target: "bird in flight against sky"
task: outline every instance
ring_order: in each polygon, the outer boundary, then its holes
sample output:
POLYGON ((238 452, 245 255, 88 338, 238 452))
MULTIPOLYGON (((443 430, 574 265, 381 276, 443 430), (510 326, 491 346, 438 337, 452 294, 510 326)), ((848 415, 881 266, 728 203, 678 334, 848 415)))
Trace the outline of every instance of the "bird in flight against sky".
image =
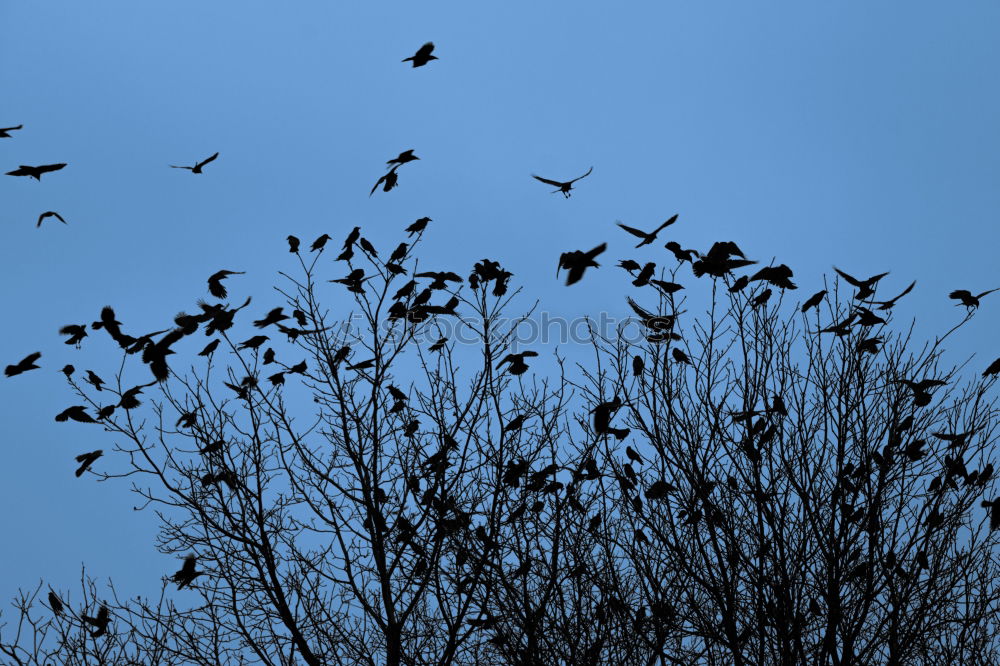
POLYGON ((548 179, 532 174, 532 177, 541 182, 558 188, 552 192, 561 192, 566 199, 571 196, 570 192, 574 183, 590 175, 593 170, 592 166, 586 173, 569 181, 563 182, 548 179))
POLYGON ((414 155, 414 149, 410 149, 400 153, 396 158, 391 159, 386 162, 387 165, 401 165, 413 161, 419 160, 420 158, 414 155))
POLYGON ((998 290, 998 287, 975 295, 968 290, 957 290, 953 291, 949 294, 949 298, 952 299, 959 300, 962 304, 971 309, 978 308, 980 304, 979 299, 993 292, 998 290))
POLYGON ((880 280, 888 274, 888 272, 875 275, 864 280, 859 280, 834 267, 834 270, 845 280, 854 287, 858 288, 858 292, 855 295, 855 299, 863 301, 875 293, 875 287, 880 280))
POLYGON ((6 366, 5 375, 8 377, 12 377, 33 369, 37 369, 40 367, 34 364, 41 356, 41 352, 34 352, 15 364, 6 366))
POLYGON ((225 299, 227 295, 227 290, 221 281, 229 276, 234 275, 240 275, 245 273, 241 271, 220 270, 209 277, 207 281, 209 293, 219 299, 225 299))
POLYGON ((202 168, 219 157, 219 152, 216 153, 201 161, 196 163, 193 167, 187 166, 183 166, 169 165, 174 168, 190 170, 193 174, 199 174, 203 173, 202 168))
POLYGON ((20 165, 18 169, 6 173, 6 175, 15 176, 24 176, 31 177, 39 181, 43 174, 60 170, 68 165, 65 163, 59 163, 55 164, 35 166, 20 165))
POLYGON ((872 301, 871 303, 879 306, 878 310, 889 310, 894 306, 896 302, 911 291, 916 285, 915 279, 911 284, 898 295, 895 297, 886 301, 872 301))
POLYGON ((651 243, 655 241, 658 233, 663 229, 673 224, 677 219, 679 215, 675 214, 650 233, 626 225, 617 221, 617 225, 627 232, 641 239, 641 243, 634 247, 638 248, 651 243))
POLYGON ((568 270, 566 285, 569 286, 579 281, 588 267, 599 267, 599 265, 595 260, 596 257, 605 251, 607 247, 606 243, 603 243, 598 246, 586 252, 578 250, 565 252, 560 255, 560 260, 557 269, 557 278, 559 269, 568 270))
POLYGON ((401 62, 411 61, 413 68, 420 67, 426 65, 429 61, 439 59, 435 56, 432 53, 435 47, 433 42, 427 42, 419 48, 414 55, 403 59, 401 62))
POLYGON ((19 130, 23 128, 23 125, 16 126, 3 128, 0 128, 0 138, 11 138, 9 132, 19 130))
POLYGON ((399 167, 398 163, 391 168, 389 172, 380 177, 373 187, 370 192, 371 197, 381 184, 383 187, 383 191, 388 192, 398 185, 398 176, 395 171, 399 167))
POLYGON ((36 225, 36 228, 39 228, 44 220, 50 217, 54 217, 64 224, 68 224, 67 223, 64 218, 58 213, 54 211, 46 211, 39 215, 36 225))

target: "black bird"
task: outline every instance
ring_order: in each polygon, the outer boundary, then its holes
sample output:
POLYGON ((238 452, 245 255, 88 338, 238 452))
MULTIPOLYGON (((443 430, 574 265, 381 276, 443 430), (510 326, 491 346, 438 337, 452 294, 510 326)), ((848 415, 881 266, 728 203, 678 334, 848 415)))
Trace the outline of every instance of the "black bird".
POLYGON ((253 321, 253 325, 258 328, 263 328, 269 325, 274 324, 289 319, 289 317, 283 313, 283 307, 276 307, 269 311, 267 315, 262 319, 253 321))
POLYGON ((110 617, 108 609, 105 605, 101 605, 96 618, 83 614, 80 616, 83 621, 95 627, 95 631, 91 631, 91 636, 95 638, 99 637, 105 634, 110 621, 110 617))
POLYGON ((78 405, 69 407, 64 410, 54 418, 58 422, 65 422, 71 419, 78 422, 85 423, 94 423, 98 422, 86 413, 86 407, 78 405))
POLYGON ((305 374, 307 368, 307 364, 305 360, 298 363, 287 368, 287 372, 290 374, 305 374))
POLYGON ((826 328, 820 330, 820 333, 834 333, 836 336, 841 337, 849 334, 851 325, 857 317, 857 313, 851 313, 849 317, 841 322, 837 322, 826 328))
POLYGON ((89 469, 95 461, 103 455, 103 450, 98 450, 82 454, 75 457, 76 462, 81 464, 75 472, 75 476, 79 477, 89 469))
POLYGON ((537 357, 538 353, 534 351, 527 351, 515 354, 509 354, 499 361, 496 367, 498 368, 506 363, 510 364, 508 368, 509 372, 514 375, 521 375, 529 368, 524 359, 530 357, 537 357))
POLYGON ((1000 497, 991 501, 985 500, 981 501, 981 506, 990 510, 990 529, 993 530, 1000 529, 1000 497))
POLYGON ((0 128, 0 138, 11 138, 9 132, 19 130, 23 128, 23 124, 19 124, 21 125, 10 127, 0 128))
POLYGON ((571 197, 571 192, 574 183, 588 176, 592 173, 593 167, 589 167, 591 168, 584 174, 576 178, 569 181, 563 182, 553 180, 540 177, 536 175, 532 174, 532 177, 541 182, 558 188, 552 192, 560 192, 567 198, 571 197))
POLYGON ((60 615, 63 611, 64 607, 61 601, 58 597, 53 591, 48 591, 48 600, 50 608, 55 615, 60 615))
POLYGON ((360 237, 358 242, 364 252, 369 255, 373 257, 377 257, 378 255, 377 251, 371 242, 363 237, 360 237))
POLYGON ((834 267, 834 270, 845 280, 850 284, 859 290, 855 295, 855 299, 860 300, 864 300, 874 294, 875 287, 880 280, 888 274, 888 272, 875 275, 864 280, 859 280, 834 267))
POLYGON ((631 273, 633 273, 641 268, 640 264, 634 260, 630 259, 619 260, 618 266, 626 270, 631 273))
POLYGON ((246 272, 238 271, 220 270, 209 277, 207 281, 209 293, 218 299, 224 299, 227 295, 227 290, 221 282, 229 276, 243 274, 246 272))
POLYGON ((106 382, 95 373, 91 370, 87 370, 85 381, 89 383, 94 386, 97 391, 102 391, 102 385, 106 382))
POLYGON ((74 366, 70 364, 66 364, 61 370, 68 379, 72 375, 75 370, 74 366))
POLYGON ((632 281, 633 286, 640 287, 647 285, 651 277, 654 275, 656 266, 654 262, 648 262, 643 266, 635 280, 632 281))
POLYGON ((86 325, 77 325, 66 325, 59 329, 59 334, 70 336, 66 341, 65 339, 65 344, 70 345, 75 345, 79 348, 82 339, 87 336, 86 325))
POLYGON ((764 280, 774 286, 784 289, 796 289, 797 287, 790 279, 793 275, 792 271, 785 263, 780 265, 763 267, 748 279, 751 281, 764 280))
POLYGON ((801 308, 801 312, 806 313, 810 308, 817 307, 827 292, 826 290, 821 290, 807 299, 801 308))
POLYGON ((695 276, 700 277, 707 274, 716 277, 722 277, 736 269, 756 263, 755 261, 748 260, 734 241, 720 241, 713 244, 708 253, 699 256, 697 261, 692 262, 692 269, 695 276))
POLYGON ((915 279, 911 284, 898 295, 895 297, 886 301, 872 301, 871 303, 879 306, 878 310, 889 310, 894 306, 896 302, 911 291, 916 285, 915 279))
POLYGON ((663 229, 671 225, 676 222, 679 215, 675 214, 650 233, 625 225, 617 221, 617 225, 627 232, 641 239, 640 243, 634 247, 638 248, 651 243, 655 241, 658 233, 663 229))
POLYGON ((958 290, 952 291, 948 298, 958 300, 968 308, 973 309, 978 308, 980 304, 979 299, 999 289, 999 288, 988 290, 975 295, 973 295, 969 290, 958 290))
POLYGON ((944 380, 926 379, 918 381, 907 380, 898 380, 894 383, 903 384, 910 388, 913 394, 914 405, 918 407, 923 407, 930 403, 932 399, 929 389, 946 384, 944 380))
POLYGON ((983 373, 983 377, 994 375, 1000 373, 1000 358, 998 358, 992 362, 983 373))
POLYGON ((610 426, 610 422, 614 415, 623 403, 619 396, 615 396, 615 398, 609 401, 598 403, 591 412, 593 415, 593 422, 594 432, 598 434, 603 434, 608 433, 610 426))
POLYGON ((666 243, 665 248, 671 251, 677 260, 681 262, 686 261, 693 262, 693 257, 698 255, 697 251, 692 249, 683 250, 676 241, 671 241, 666 243))
POLYGON ((683 285, 677 283, 655 279, 649 281, 650 283, 666 294, 672 294, 680 290, 684 289, 683 285))
POLYGON ((427 349, 432 352, 437 352, 443 350, 444 346, 448 341, 448 337, 441 337, 427 349))
POLYGON ((863 327, 869 327, 887 323, 886 320, 880 317, 870 310, 861 306, 857 306, 855 311, 858 315, 857 324, 863 327))
POLYGON ((427 225, 433 219, 428 217, 423 217, 418 219, 406 228, 405 230, 410 236, 422 233, 425 229, 427 225))
POLYGON ((30 354, 15 364, 6 366, 5 371, 5 376, 12 377, 23 373, 33 369, 37 369, 40 367, 34 363, 41 357, 41 352, 35 352, 30 354))
POLYGON ((857 349, 858 353, 862 353, 877 354, 879 346, 883 343, 883 338, 880 336, 860 340, 857 345, 857 349))
POLYGON ((300 239, 293 235, 289 235, 286 237, 289 247, 289 253, 298 253, 299 251, 300 239))
POLYGON ((586 252, 580 250, 565 252, 560 255, 560 260, 557 269, 557 277, 560 269, 564 269, 568 271, 566 282, 567 287, 579 281, 583 276, 587 268, 592 267, 600 267, 595 258, 606 250, 606 243, 603 243, 598 246, 586 252))
POLYGON ((263 343, 269 339, 268 336, 258 335, 259 336, 254 336, 242 342, 238 345, 238 349, 251 349, 255 350, 260 347, 263 343))
POLYGON ((432 290, 447 289, 447 282, 463 282, 462 278, 453 272, 429 271, 415 274, 414 277, 418 278, 425 277, 431 278, 434 280, 428 288, 432 290))
POLYGON ((403 260, 406 256, 408 252, 408 243, 400 243, 394 251, 390 255, 389 259, 389 263, 397 263, 403 260))
POLYGON ((206 345, 198 354, 200 356, 205 356, 207 357, 212 355, 220 343, 220 339, 215 339, 206 345))
POLYGON ((311 251, 315 251, 322 250, 327 242, 331 237, 327 234, 323 234, 315 240, 311 246, 311 251))
POLYGON ((91 326, 92 330, 99 330, 103 328, 119 346, 125 349, 136 343, 136 339, 131 336, 123 334, 121 330, 121 322, 117 321, 114 310, 111 306, 104 306, 101 311, 100 320, 92 323, 91 326))
POLYGON ((676 362, 691 365, 692 363, 690 359, 684 351, 674 346, 671 351, 673 357, 676 362))
POLYGON ((771 289, 767 288, 762 292, 751 302, 751 307, 756 308, 765 305, 768 301, 773 293, 771 289))
POLYGON ((375 359, 371 358, 354 364, 348 365, 347 368, 349 370, 363 370, 372 368, 375 364, 375 359))
POLYGON ((400 165, 413 161, 419 160, 420 158, 414 155, 414 149, 409 149, 402 152, 395 158, 390 159, 386 163, 387 166, 400 165))
POLYGON ((431 54, 435 48, 433 42, 427 42, 419 48, 414 55, 403 59, 401 62, 411 61, 413 68, 420 67, 425 65, 432 60, 439 59, 435 56, 431 54))
POLYGON ((65 225, 67 223, 63 217, 57 212, 53 211, 47 211, 40 214, 37 220, 36 228, 40 228, 44 220, 50 217, 54 217, 55 218, 65 225))
POLYGON ((185 166, 181 166, 169 165, 173 168, 185 169, 190 171, 195 174, 199 174, 203 173, 202 168, 218 158, 219 154, 217 151, 215 154, 197 163, 193 167, 185 166))
POLYGON ((633 376, 639 377, 643 374, 644 370, 644 361, 642 357, 638 355, 635 355, 632 360, 632 366, 633 376))
POLYGON ((39 181, 43 174, 57 171, 62 169, 68 165, 65 163, 35 166, 20 165, 18 169, 6 173, 6 175, 15 176, 24 176, 31 177, 39 181))
POLYGON ((370 192, 371 197, 381 184, 383 187, 383 192, 388 192, 398 185, 398 177, 396 170, 400 164, 396 164, 385 174, 378 179, 370 192))
POLYGON ((182 589, 190 584, 197 577, 206 573, 203 571, 196 571, 195 568, 197 559, 197 555, 188 555, 184 560, 183 567, 173 574, 172 579, 178 586, 178 590, 182 589))
POLYGON ((263 354, 263 364, 266 365, 275 362, 275 357, 276 355, 273 348, 268 347, 263 354))
POLYGON ((137 396, 142 393, 142 389, 153 386, 158 382, 154 381, 149 383, 136 386, 129 389, 122 393, 119 402, 117 406, 127 410, 134 409, 141 405, 141 401, 139 401, 137 396))
POLYGON ((749 276, 744 275, 739 277, 735 280, 733 284, 728 290, 729 293, 736 293, 741 291, 748 286, 750 280, 749 276))

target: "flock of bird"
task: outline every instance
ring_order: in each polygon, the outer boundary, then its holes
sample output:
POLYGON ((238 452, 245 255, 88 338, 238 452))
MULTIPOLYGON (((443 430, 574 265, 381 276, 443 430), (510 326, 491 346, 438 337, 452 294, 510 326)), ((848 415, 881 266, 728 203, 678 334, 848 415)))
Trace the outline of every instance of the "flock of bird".
MULTIPOLYGON (((250 305, 250 298, 235 308, 228 305, 225 280, 244 272, 221 269, 207 278, 207 293, 223 302, 211 304, 199 299, 196 314, 179 313, 168 328, 138 335, 127 334, 110 305, 103 308, 98 319, 90 324, 68 324, 59 330, 66 344, 79 348, 90 331, 103 330, 127 355, 138 355, 152 375, 151 381, 117 392, 90 369, 83 374, 83 381, 112 400, 92 414, 84 404, 67 407, 54 418, 59 422, 100 423, 118 411, 138 408, 142 391, 169 378, 168 356, 174 354, 173 345, 201 330, 209 337, 232 329, 237 313, 250 305)), ((736 271, 756 264, 732 241, 715 242, 706 252, 683 248, 673 239, 664 245, 679 266, 688 263, 695 277, 725 278, 729 292, 738 293, 757 281, 767 284, 749 300, 752 308, 765 307, 775 290, 795 290, 792 270, 785 264, 766 266, 751 274, 736 275, 736 271)), ((454 316, 460 299, 449 288, 466 280, 452 271, 427 271, 414 274, 393 296, 388 319, 421 322, 435 316, 454 316), (430 303, 438 290, 451 294, 445 303, 430 303)), ((875 300, 877 286, 888 272, 860 280, 835 267, 837 274, 855 289, 855 304, 847 318, 818 330, 843 337, 859 328, 863 331, 887 322, 874 311, 888 311, 915 287, 915 281, 890 300, 875 300)), ((357 251, 380 264, 391 277, 407 275, 402 263, 409 255, 409 243, 400 243, 384 260, 356 226, 347 236, 335 261, 351 262, 357 251)), ((307 316, 297 308, 287 315, 282 307, 274 307, 251 324, 262 331, 273 327, 290 340, 321 331, 310 330, 307 316)), ((277 360, 274 350, 266 345, 270 336, 260 333, 235 345, 236 349, 260 353, 264 364, 282 368, 266 378, 274 386, 282 385, 287 374, 307 374, 306 361, 286 365, 277 360)), ((561 252, 555 276, 566 270, 566 286, 580 282, 588 270, 600 267, 597 258, 607 250, 607 242, 590 249, 561 252)), ((685 286, 658 277, 657 263, 623 259, 617 265, 629 273, 636 288, 650 287, 670 297, 685 286)), ((655 315, 629 297, 627 303, 645 329, 648 342, 661 342, 681 339, 674 331, 675 315, 655 315)), ((475 289, 492 283, 494 296, 505 295, 512 274, 486 258, 475 266, 466 281, 475 289)), ((376 365, 375 358, 352 358, 353 350, 346 345, 329 357, 330 370, 336 374, 341 369, 362 373, 376 365)), ((623 439, 629 430, 611 427, 611 419, 622 403, 616 398, 593 409, 595 432, 623 439)), ((370 190, 388 192, 397 187, 399 167, 420 159, 411 148, 386 162, 388 169, 370 190)), ((678 222, 676 214, 649 231, 616 222, 619 228, 639 241, 635 249, 654 244, 662 231, 678 222)), ((515 376, 528 371, 527 359, 539 355, 533 350, 507 354, 496 366, 515 376)), ((941 381, 926 380, 898 380, 912 391, 915 406, 928 404, 931 389, 941 381)), ((362 295, 369 277, 362 268, 351 268, 345 277, 329 280, 362 295)), ((205 572, 195 571, 197 557, 191 554, 171 579, 182 589, 205 572)), ((65 163, 34 166, 21 165, 6 175, 35 178, 66 168, 65 163)), ((576 184, 593 173, 593 168, 566 182, 531 175, 568 199, 576 184)), ((8 378, 39 368, 40 352, 35 352, 4 368, 8 378)), ((948 296, 973 311, 993 289, 976 294, 966 290, 953 290, 948 296)), ((430 41, 405 60, 417 69, 437 59, 430 41)), ((104 605, 95 617, 80 615, 98 637, 106 631, 110 615, 104 605)), ((76 455, 76 477, 83 475, 104 454, 100 449, 76 455)), ((232 487, 240 481, 223 471, 203 475, 203 487, 222 482, 232 487)), ((225 383, 239 397, 247 400, 258 379, 248 376, 239 384, 225 383)), ((866 334, 857 344, 858 353, 877 353, 883 338, 866 334)), ((198 175, 220 156, 218 152, 189 166, 169 165, 198 175)), ((513 486, 529 471, 512 464, 505 473, 504 482, 513 486)), ((404 229, 407 235, 419 237, 432 219, 423 216, 404 229)), ((827 292, 822 290, 809 297, 800 307, 803 314, 819 306, 827 292)), ((406 395, 390 385, 394 414, 405 409, 406 395)), ((181 415, 176 426, 191 428, 197 424, 197 411, 181 415)), ((309 252, 324 252, 331 235, 323 234, 310 245, 309 252)), ((222 340, 215 336, 197 355, 211 358, 222 340)), ((673 347, 670 355, 676 363, 693 364, 683 349, 673 347)), ((290 234, 287 238, 289 252, 301 254, 300 239, 290 234)), ((420 427, 415 418, 404 426, 404 435, 414 438, 420 427)), ((1000 374, 1000 357, 982 372, 985 377, 1000 374)), ((49 594, 50 607, 59 615, 64 606, 54 593, 49 594)), ((67 223, 57 212, 49 211, 40 214, 36 227, 49 217, 67 223)), ((224 442, 211 442, 200 452, 207 455, 220 450, 224 442)), ((632 370, 637 377, 644 372, 643 359, 636 355, 632 370)), ((24 126, 0 128, 0 138, 7 138, 24 126)), ((431 351, 440 352, 448 341, 443 337, 429 347, 431 351)), ((641 456, 629 446, 626 451, 630 461, 641 462, 641 456)), ((76 370, 71 364, 61 370, 71 382, 76 370)), ((505 431, 523 425, 515 420, 505 425, 505 431)), ((656 484, 646 492, 651 497, 657 493, 656 484)), ((770 409, 778 409, 778 395, 770 409)), ((1000 527, 1000 503, 996 518, 1000 527)))

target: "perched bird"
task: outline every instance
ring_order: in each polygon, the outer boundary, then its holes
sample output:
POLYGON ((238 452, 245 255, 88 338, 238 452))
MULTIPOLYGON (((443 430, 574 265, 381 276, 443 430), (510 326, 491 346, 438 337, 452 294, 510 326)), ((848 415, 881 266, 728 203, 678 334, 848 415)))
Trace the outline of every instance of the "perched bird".
POLYGON ((571 192, 574 183, 590 175, 593 171, 593 167, 589 167, 591 168, 584 174, 569 181, 563 182, 548 179, 532 174, 533 178, 545 184, 558 188, 552 192, 560 192, 567 198, 571 197, 571 192))
POLYGON ((595 260, 596 257, 605 251, 607 247, 606 243, 603 243, 598 246, 586 252, 578 250, 561 253, 560 260, 557 269, 557 278, 560 269, 564 269, 568 271, 566 282, 567 287, 579 281, 583 276, 587 268, 592 267, 599 267, 599 265, 595 260))
POLYGON ((75 345, 79 348, 82 339, 87 336, 86 325, 66 325, 59 329, 59 334, 69 336, 67 340, 63 341, 68 345, 75 345))
POLYGON ((878 282, 889 273, 887 272, 875 275, 864 280, 859 280, 834 267, 834 270, 845 280, 850 284, 859 290, 855 295, 855 299, 860 300, 865 300, 874 294, 875 288, 878 282))
POLYGON ((259 336, 254 336, 242 342, 238 345, 238 349, 251 349, 255 350, 260 347, 263 343, 269 339, 268 336, 258 335, 259 336))
POLYGON ((91 632, 91 636, 95 638, 102 636, 106 633, 110 618, 108 609, 103 603, 100 607, 96 618, 83 614, 80 616, 83 621, 95 627, 95 630, 91 632))
POLYGON ((801 312, 805 313, 811 308, 816 307, 818 310, 818 306, 827 292, 826 290, 821 290, 808 298, 803 304, 801 308, 801 312))
POLYGON ((391 263, 397 263, 403 260, 406 256, 408 252, 408 244, 404 242, 398 245, 394 251, 390 254, 389 261, 391 263))
POLYGON ((420 158, 414 155, 414 149, 409 149, 402 152, 396 157, 391 159, 386 162, 386 166, 401 165, 413 161, 419 160, 420 158))
POLYGON ((623 402, 619 396, 615 396, 611 401, 602 402, 597 404, 591 411, 593 415, 593 422, 594 432, 598 434, 604 434, 609 432, 610 426, 610 422, 617 410, 622 406, 623 402))
POLYGON ((8 127, 4 128, 0 128, 0 138, 11 138, 9 132, 23 129, 23 124, 21 124, 17 126, 8 127))
POLYGON ((5 376, 12 377, 40 367, 34 363, 41 357, 41 352, 35 352, 30 354, 15 364, 6 366, 5 371, 5 376))
POLYGON ((377 257, 378 253, 372 243, 363 237, 361 237, 358 242, 362 249, 365 253, 372 257, 377 257))
POLYGON ((348 370, 356 370, 354 371, 369 369, 375 366, 375 358, 371 358, 363 361, 346 366, 348 370))
POLYGON ((48 593, 48 598, 49 606, 52 611, 55 615, 61 615, 63 611, 64 607, 62 602, 54 592, 50 590, 48 593))
POLYGON ((751 305, 754 308, 760 307, 766 304, 772 295, 772 290, 769 288, 767 288, 756 297, 752 300, 751 305))
POLYGON ((661 230, 675 223, 678 218, 678 214, 675 214, 651 232, 646 232, 626 225, 617 221, 617 225, 627 232, 641 239, 640 243, 634 247, 638 248, 651 243, 655 241, 658 234, 661 230))
POLYGON ((633 376, 638 377, 642 375, 644 371, 644 361, 642 357, 638 355, 635 355, 632 360, 632 366, 633 376))
POLYGON ((720 241, 714 243, 708 252, 699 256, 697 261, 692 262, 692 270, 696 278, 708 275, 715 277, 722 277, 736 269, 756 263, 755 261, 748 260, 734 241, 720 241))
POLYGON ((887 324, 886 320, 880 317, 870 310, 861 306, 857 306, 855 310, 858 316, 857 321, 858 325, 865 327, 869 327, 881 324, 887 324))
POLYGON ((205 356, 207 357, 212 355, 220 343, 220 339, 215 339, 206 345, 198 354, 200 356, 205 356))
POLYGON ((59 163, 55 164, 35 166, 20 165, 18 169, 6 173, 6 175, 15 176, 24 176, 31 177, 39 181, 43 174, 57 171, 66 167, 67 163, 59 163))
POLYGON ((311 251, 315 251, 322 250, 327 242, 331 237, 327 234, 323 234, 315 240, 311 246, 311 251))
POLYGON ((69 407, 64 410, 54 418, 58 422, 65 422, 71 419, 72 420, 83 423, 94 423, 98 422, 86 413, 86 407, 78 405, 69 407))
POLYGON ((925 379, 918 381, 904 380, 896 380, 896 384, 902 384, 908 387, 913 393, 914 405, 918 407, 923 407, 930 403, 932 399, 929 389, 946 384, 944 380, 929 379, 925 379))
POLYGON ((103 450, 98 450, 82 454, 75 457, 76 462, 81 464, 75 472, 75 476, 79 477, 89 469, 95 461, 103 455, 103 450))
POLYGON ((183 567, 173 574, 172 579, 178 586, 178 590, 182 589, 190 584, 197 577, 206 573, 203 571, 196 571, 195 568, 197 559, 197 555, 188 555, 184 560, 183 567))
POLYGON ((67 364, 60 370, 68 379, 76 371, 73 365, 67 364))
POLYGON ((300 239, 293 235, 289 235, 286 237, 289 247, 289 253, 298 253, 299 251, 300 239))
POLYGON ((1000 371, 1000 357, 995 360, 987 367, 982 376, 985 377, 993 375, 997 375, 1000 371))
POLYGON ((221 282, 229 276, 243 274, 246 272, 238 271, 220 270, 209 277, 207 281, 209 293, 217 298, 222 299, 227 298, 227 290, 221 282))
POLYGON ((441 337, 427 349, 432 352, 437 352, 443 350, 444 346, 448 341, 448 337, 441 337))
POLYGON ((985 500, 981 501, 981 506, 990 510, 989 519, 990 517, 990 529, 993 530, 1000 529, 1000 497, 991 501, 985 500))
POLYGON ((169 165, 173 168, 185 169, 190 171, 195 174, 199 174, 203 173, 202 168, 219 157, 219 153, 217 152, 206 159, 196 163, 193 167, 185 166, 181 166, 169 165))
POLYGON ((522 374, 528 369, 528 365, 526 364, 524 359, 530 357, 537 357, 538 353, 534 351, 527 351, 515 354, 509 354, 500 360, 496 366, 498 368, 504 364, 509 363, 508 371, 514 375, 518 375, 522 374))
POLYGON ((741 291, 748 286, 750 280, 749 276, 743 275, 737 278, 734 282, 732 286, 728 288, 729 293, 736 293, 741 291))
POLYGON ((418 219, 405 229, 409 236, 422 233, 425 229, 427 225, 433 219, 429 217, 423 217, 418 219))
POLYGON ((690 359, 684 351, 674 346, 671 351, 673 357, 676 362, 691 365, 692 363, 690 359))
POLYGON ((884 339, 880 336, 860 340, 857 345, 857 349, 858 353, 862 353, 877 354, 879 347, 882 343, 884 339))
POLYGON ((995 288, 980 293, 974 296, 969 290, 958 290, 952 291, 948 298, 958 300, 968 308, 973 309, 978 308, 980 304, 979 299, 999 289, 999 288, 995 288))
POLYGON ((886 301, 872 301, 871 303, 879 306, 878 310, 889 310, 894 306, 896 302, 911 291, 916 285, 915 279, 910 285, 903 290, 900 294, 893 298, 886 301))
POLYGON ((630 259, 625 259, 619 261, 618 267, 622 268, 626 270, 631 273, 633 273, 641 268, 640 264, 634 260, 630 259))
POLYGON ((432 54, 435 47, 433 42, 427 42, 418 49, 414 55, 403 59, 401 62, 411 61, 413 68, 421 67, 438 58, 432 54))
POLYGON ((683 285, 677 283, 655 279, 653 279, 649 282, 665 294, 673 294, 680 290, 684 289, 683 285))
POLYGON ((276 355, 273 348, 268 347, 263 354, 263 365, 267 365, 275 362, 276 355))
POLYGON ((158 382, 154 381, 149 383, 136 386, 125 391, 121 394, 119 402, 117 406, 127 410, 134 409, 140 406, 142 402, 137 398, 144 388, 153 386, 158 382))
POLYGON ((749 278, 749 281, 764 280, 772 285, 782 289, 796 289, 797 287, 790 279, 793 275, 792 271, 785 263, 780 265, 763 267, 759 271, 749 278))
POLYGON ((85 380, 89 383, 94 386, 97 391, 102 391, 102 385, 106 382, 95 373, 91 370, 87 370, 85 380))
POLYGON ((396 164, 385 174, 378 179, 370 192, 371 197, 381 184, 383 188, 383 192, 388 192, 398 185, 398 177, 396 170, 400 164, 396 164))
POLYGON ((63 217, 58 213, 54 211, 47 211, 40 214, 37 220, 36 228, 40 228, 44 220, 51 217, 55 218, 65 225, 67 223, 63 217))

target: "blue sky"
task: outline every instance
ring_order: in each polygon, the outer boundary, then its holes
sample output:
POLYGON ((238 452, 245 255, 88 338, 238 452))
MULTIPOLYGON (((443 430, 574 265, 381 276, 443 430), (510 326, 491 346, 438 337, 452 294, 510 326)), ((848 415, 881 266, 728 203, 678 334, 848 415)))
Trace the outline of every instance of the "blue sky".
MULTIPOLYGON (((0 167, 67 161, 68 168, 37 181, 4 177, 0 181, 0 292, 5 312, 3 365, 40 349, 44 369, 0 382, 4 462, 0 469, 0 534, 4 534, 2 599, 45 576, 60 588, 72 585, 83 561, 95 576, 113 576, 125 593, 152 590, 176 562, 154 552, 152 515, 133 512, 126 481, 102 484, 73 477, 72 455, 114 443, 96 429, 54 423, 52 416, 73 400, 57 371, 66 362, 112 374, 117 358, 93 336, 78 354, 54 334, 61 325, 93 321, 104 304, 114 305, 127 329, 152 330, 205 294, 205 277, 222 268, 249 272, 229 282, 235 293, 263 295, 290 264, 283 237, 292 232, 308 242, 325 231, 338 240, 357 224, 378 247, 394 247, 406 225, 425 214, 433 218, 421 261, 465 273, 481 257, 499 258, 544 310, 563 315, 624 313, 625 274, 612 266, 621 257, 666 262, 662 241, 640 255, 613 221, 649 229, 676 212, 681 220, 662 237, 705 250, 714 240, 736 240, 754 260, 787 262, 795 271, 801 299, 818 289, 833 264, 861 277, 891 269, 885 288, 892 295, 916 277, 917 290, 895 310, 898 318, 917 317, 938 332, 964 313, 945 297, 950 290, 1000 287, 996 256, 1000 202, 1000 94, 998 90, 1000 7, 996 3, 748 2, 524 2, 346 3, 308 0, 292 3, 101 0, 0 3, 0 126, 25 124, 24 130, 0 141, 0 167), (560 251, 591 247, 609 241, 604 267, 567 289, 552 277, 560 251), (367 196, 386 159, 409 147, 422 159, 402 169, 398 190, 367 196), (568 201, 530 178, 531 173, 566 180, 592 167, 594 172, 568 201), (441 59, 415 71, 399 61, 431 39, 441 59), (222 156, 199 177, 166 166, 192 163, 219 150, 222 156), (70 224, 33 225, 43 210, 59 210, 70 224)), ((1000 294, 951 345, 958 359, 975 353, 980 366, 1000 355, 1000 294)))

